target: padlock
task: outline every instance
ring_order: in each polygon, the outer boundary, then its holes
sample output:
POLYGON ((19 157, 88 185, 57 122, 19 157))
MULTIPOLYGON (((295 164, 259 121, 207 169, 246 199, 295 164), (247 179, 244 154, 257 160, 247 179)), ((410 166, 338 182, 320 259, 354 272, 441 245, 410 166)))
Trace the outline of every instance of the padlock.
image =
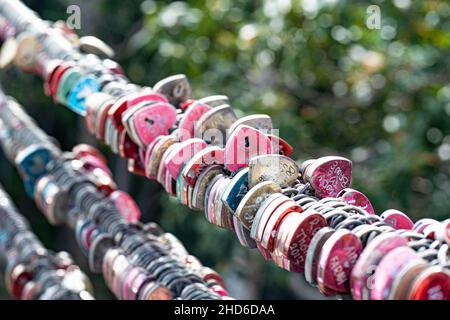
POLYGON ((190 85, 185 75, 181 74, 177 74, 179 75, 174 75, 161 80, 153 86, 154 91, 163 95, 167 98, 172 105, 176 106, 190 98, 192 93, 190 85))
POLYGON ((362 250, 362 245, 360 239, 354 235, 351 231, 344 229, 340 229, 330 236, 324 244, 320 255, 317 279, 318 287, 323 289, 324 291, 331 290, 337 293, 341 293, 345 294, 350 292, 350 276, 353 268, 362 250))
POLYGON ((227 131, 230 127, 237 119, 236 115, 229 105, 225 104, 214 108, 203 114, 196 123, 194 133, 196 137, 202 139, 208 143, 220 147, 224 147, 226 142, 227 136, 227 131))
POLYGON ((185 166, 182 171, 182 176, 191 187, 194 187, 197 179, 201 173, 207 167, 211 165, 224 165, 224 151, 222 148, 214 146, 208 146, 203 149, 198 151, 192 155, 191 159, 187 161, 185 166))
POLYGON ((177 134, 181 142, 189 139, 194 138, 194 134, 195 126, 196 122, 198 122, 202 115, 211 110, 210 106, 198 102, 194 102, 186 109, 178 126, 177 134))
POLYGON ((329 156, 310 161, 304 163, 301 169, 303 182, 309 182, 315 191, 315 195, 321 198, 332 197, 336 197, 339 192, 344 189, 349 187, 351 179, 352 162, 346 158, 334 156, 329 156))
POLYGON ((270 140, 260 131, 249 126, 241 125, 231 134, 226 143, 224 156, 225 168, 233 172, 234 172, 243 167, 247 166, 251 158, 260 155, 272 154, 272 146, 270 140))
POLYGON ((249 161, 249 184, 251 188, 258 183, 264 181, 273 181, 279 184, 283 188, 294 184, 299 177, 299 169, 295 161, 288 157, 276 154, 269 154, 252 157, 249 161))
POLYGON ((146 147, 149 144, 157 137, 161 135, 166 135, 169 133, 169 129, 173 126, 176 120, 176 111, 174 107, 166 103, 159 102, 147 105, 139 104, 126 111, 133 114, 123 123, 131 139, 142 148, 146 147))

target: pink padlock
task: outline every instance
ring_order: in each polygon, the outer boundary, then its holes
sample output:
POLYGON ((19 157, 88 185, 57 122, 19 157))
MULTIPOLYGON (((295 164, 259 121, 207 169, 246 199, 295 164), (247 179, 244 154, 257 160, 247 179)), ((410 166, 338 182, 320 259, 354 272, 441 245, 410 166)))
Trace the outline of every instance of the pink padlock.
POLYGON ((407 246, 402 246, 392 250, 384 256, 376 268, 373 278, 373 286, 370 291, 371 296, 369 297, 373 300, 387 300, 397 273, 408 263, 413 260, 419 259, 419 255, 412 249, 407 246))
POLYGON ((228 139, 225 147, 224 156, 225 167, 232 172, 234 172, 248 165, 249 161, 252 157, 272 153, 272 144, 270 139, 262 132, 254 128, 245 125, 241 125, 234 130, 228 139))
POLYGON ((414 224, 410 218, 407 215, 400 211, 395 209, 389 209, 385 211, 380 215, 380 216, 384 222, 390 225, 394 228, 397 229, 412 230, 414 226, 414 224))
POLYGON ((295 212, 291 213, 281 222, 278 235, 276 233, 276 244, 277 248, 281 242, 283 257, 287 259, 288 263, 288 270, 295 272, 304 272, 306 253, 312 238, 317 232, 319 230, 327 225, 325 218, 317 212, 311 210, 300 213, 295 212))
POLYGON ((198 102, 194 102, 187 108, 178 126, 177 135, 181 142, 190 139, 194 137, 195 123, 199 120, 202 115, 211 109, 211 107, 207 105, 198 102))
POLYGON ((360 207, 366 211, 370 214, 375 214, 373 207, 368 198, 361 192, 357 190, 350 188, 345 188, 338 193, 337 197, 341 198, 345 203, 359 207, 360 207))
POLYGON ((400 247, 407 246, 407 240, 402 236, 391 233, 385 233, 376 237, 370 242, 367 245, 354 266, 351 275, 351 289, 352 295, 355 300, 365 300, 370 298, 370 288, 373 286, 372 283, 371 273, 374 272, 376 267, 384 256, 394 249, 400 247))
POLYGON ((205 168, 213 164, 224 165, 224 149, 216 146, 209 146, 204 149, 200 151, 192 157, 192 159, 188 161, 183 169, 182 173, 183 177, 190 186, 194 187, 198 177, 205 168))
POLYGON ((350 290, 350 274, 362 250, 362 245, 360 240, 355 234, 348 230, 344 229, 340 229, 335 232, 325 243, 322 249, 318 265, 318 272, 317 277, 318 287, 324 290, 325 292, 330 290, 337 293, 348 293, 350 290))
POLYGON ((167 135, 170 129, 176 121, 176 109, 169 104, 160 102, 148 105, 141 106, 139 105, 132 108, 140 108, 134 112, 132 117, 130 120, 130 126, 127 130, 130 136, 136 143, 142 147, 146 147, 156 138, 161 135, 167 135))
POLYGON ((350 186, 352 169, 352 162, 348 159, 337 156, 328 156, 313 160, 309 160, 302 166, 303 178, 305 182, 309 182, 315 191, 316 196, 320 198, 331 197, 336 197, 340 191, 349 187, 350 186))
POLYGON ((168 171, 174 179, 176 179, 183 165, 196 154, 202 150, 207 147, 206 142, 198 138, 193 138, 180 143, 177 146, 171 153, 171 154, 166 157, 165 161, 165 165, 168 171))
POLYGON ((97 169, 99 169, 109 176, 110 177, 112 177, 112 173, 108 167, 102 160, 95 156, 86 154, 87 155, 85 155, 79 159, 83 164, 83 168, 87 171, 92 172, 97 169))
POLYGON ((109 197, 114 203, 114 204, 124 218, 131 223, 135 223, 139 221, 141 214, 141 212, 138 206, 132 197, 126 192, 120 190, 116 190, 109 195, 109 197))

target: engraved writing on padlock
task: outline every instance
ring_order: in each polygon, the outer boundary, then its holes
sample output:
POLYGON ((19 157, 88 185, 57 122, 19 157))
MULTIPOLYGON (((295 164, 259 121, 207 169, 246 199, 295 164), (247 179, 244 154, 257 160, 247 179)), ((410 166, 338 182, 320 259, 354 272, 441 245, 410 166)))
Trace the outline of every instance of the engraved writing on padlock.
POLYGON ((350 290, 350 275, 353 267, 357 261, 362 249, 361 241, 351 231, 344 229, 340 229, 335 232, 324 244, 319 262, 318 283, 319 287, 323 287, 325 290, 329 289, 337 293, 348 293, 350 290))
POLYGON ((264 155, 252 157, 249 162, 249 184, 251 188, 259 182, 270 180, 276 182, 283 188, 291 185, 296 181, 299 176, 299 169, 295 161, 288 157, 276 154, 267 154, 269 155, 264 155))
POLYGON ((230 136, 225 147, 225 167, 232 172, 236 171, 241 168, 247 166, 251 158, 260 155, 270 154, 272 151, 272 146, 269 138, 258 130, 248 126, 240 125, 230 136))
POLYGON ((406 299, 411 300, 450 300, 450 272, 446 269, 439 266, 430 266, 425 269, 413 280, 410 288, 407 294, 406 299))
MULTIPOLYGON (((319 230, 327 225, 324 217, 317 212, 307 211, 299 215, 297 212, 290 213, 281 223, 279 232, 276 237, 276 240, 283 251, 282 252, 289 262, 289 270, 296 272, 303 272, 304 268, 307 250, 312 238, 317 232, 319 230)), ((270 249, 270 241, 269 244, 269 251, 270 249)))
POLYGON ((314 160, 307 165, 305 169, 303 178, 306 182, 310 182, 315 191, 316 196, 321 198, 330 197, 335 197, 341 190, 349 187, 351 180, 352 162, 346 158, 334 156, 327 156, 314 160))

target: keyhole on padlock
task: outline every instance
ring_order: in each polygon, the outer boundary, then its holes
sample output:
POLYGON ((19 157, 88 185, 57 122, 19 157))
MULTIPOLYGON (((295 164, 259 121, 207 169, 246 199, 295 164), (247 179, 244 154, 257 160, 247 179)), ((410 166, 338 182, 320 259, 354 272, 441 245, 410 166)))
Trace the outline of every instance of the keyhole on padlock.
POLYGON ((184 89, 184 85, 180 83, 181 84, 176 85, 174 89, 174 96, 178 98, 182 96, 184 89))
POLYGON ((154 124, 154 120, 150 118, 145 118, 145 120, 148 124, 148 126, 152 126, 154 124))
POLYGON ((245 140, 244 144, 245 142, 245 147, 248 148, 250 146, 249 137, 245 137, 244 142, 245 140))
POLYGON ((212 164, 217 164, 217 162, 215 158, 215 151, 213 151, 212 150, 211 155, 213 158, 212 164))

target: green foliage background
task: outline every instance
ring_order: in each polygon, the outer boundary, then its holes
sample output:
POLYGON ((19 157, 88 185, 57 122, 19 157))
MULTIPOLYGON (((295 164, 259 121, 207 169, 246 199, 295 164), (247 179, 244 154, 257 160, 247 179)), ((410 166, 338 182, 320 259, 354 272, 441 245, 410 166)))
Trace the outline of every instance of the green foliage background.
MULTIPOLYGON (((429 0, 418 1, 408 0, 383 1, 293 0, 239 1, 223 0, 192 1, 114 0, 82 1, 30 0, 26 2, 44 18, 52 20, 67 19, 66 9, 69 4, 79 4, 82 11, 82 35, 94 34, 112 45, 116 51, 116 58, 124 67, 130 79, 139 84, 153 85, 160 79, 175 73, 185 73, 190 79, 196 98, 212 94, 227 94, 238 114, 266 113, 271 115, 282 136, 295 147, 295 156, 299 161, 334 154, 349 157, 354 163, 353 186, 369 195, 378 214, 388 208, 400 209, 415 219, 426 217, 441 219, 449 218, 450 194, 450 86, 449 81, 450 5, 447 1, 429 0), (366 25, 367 7, 378 4, 381 15, 381 29, 369 29, 366 25)), ((298 275, 291 275, 264 261, 260 255, 242 248, 231 234, 209 225, 201 215, 189 211, 164 195, 155 183, 124 174, 125 165, 103 148, 109 156, 120 185, 135 195, 144 213, 144 220, 155 220, 182 239, 189 251, 224 274, 232 295, 243 298, 321 298, 314 289, 309 288, 298 275)), ((42 92, 42 83, 36 77, 22 74, 13 68, 1 73, 1 84, 24 105, 46 131, 56 137, 66 150, 80 141, 95 142, 84 133, 83 123, 71 112, 53 104, 42 92)), ((2 159, 1 181, 30 219, 34 229, 51 249, 72 251, 80 265, 86 266, 67 230, 51 228, 26 198, 16 172, 2 159)), ((92 275, 98 298, 111 298, 100 277, 92 275)))

